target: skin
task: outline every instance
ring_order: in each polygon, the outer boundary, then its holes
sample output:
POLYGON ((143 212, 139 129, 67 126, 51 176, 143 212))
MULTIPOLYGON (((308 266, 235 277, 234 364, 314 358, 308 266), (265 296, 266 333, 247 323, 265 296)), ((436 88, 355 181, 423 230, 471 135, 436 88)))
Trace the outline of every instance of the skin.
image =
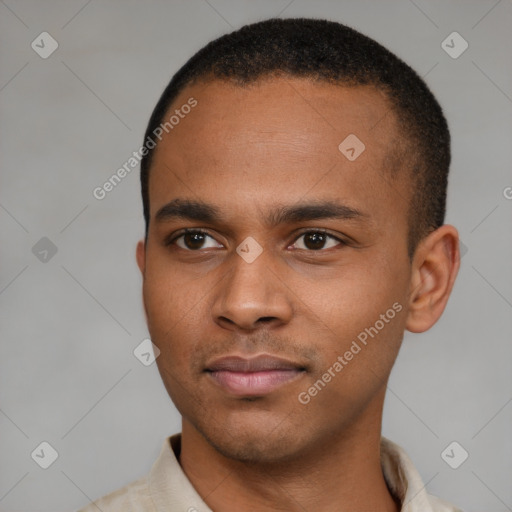
POLYGON ((411 261, 407 253, 408 215, 408 176, 403 170, 392 180, 387 158, 399 139, 398 125, 383 94, 370 87, 342 87, 289 77, 273 78, 242 88, 220 80, 186 87, 171 108, 175 109, 194 96, 199 104, 157 145, 150 176, 150 221, 147 241, 137 244, 137 261, 143 276, 143 297, 151 339, 161 351, 157 364, 167 391, 183 417, 180 465, 196 489, 213 511, 398 511, 399 507, 386 486, 379 462, 382 411, 387 381, 401 344, 404 331, 422 332, 430 328, 442 314, 459 268, 458 235, 453 226, 444 225, 421 240, 411 261), (228 394, 204 370, 213 359, 227 355, 251 356, 264 353, 294 361, 306 370, 271 393, 249 399, 228 394), (397 302, 403 307, 308 404, 299 403, 298 395, 310 388, 365 329, 373 325, 397 302), (276 207, 334 200, 361 213, 354 218, 321 218, 268 224, 268 213, 276 207), (157 211, 176 198, 213 204, 223 216, 221 220, 157 219, 157 211), (355 134, 367 147, 355 161, 349 161, 337 147, 348 134, 355 134), (249 264, 235 250, 250 235, 264 251, 249 264), (203 242, 179 235, 183 228, 200 228, 208 232, 203 242), (304 232, 327 230, 329 236, 315 246, 304 232))

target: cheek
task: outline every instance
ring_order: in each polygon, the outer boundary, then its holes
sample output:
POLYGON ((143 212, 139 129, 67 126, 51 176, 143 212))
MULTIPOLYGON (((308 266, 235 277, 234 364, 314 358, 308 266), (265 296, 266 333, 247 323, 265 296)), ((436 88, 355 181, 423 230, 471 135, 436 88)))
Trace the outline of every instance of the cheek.
POLYGON ((153 265, 147 267, 143 287, 143 293, 147 316, 147 322, 152 341, 160 349, 162 362, 169 368, 173 367, 184 368, 183 364, 187 360, 201 341, 201 322, 205 322, 205 316, 201 308, 204 308, 205 292, 199 285, 199 281, 185 283, 184 278, 167 267, 153 265))
POLYGON ((403 272, 391 269, 389 265, 378 265, 374 261, 374 265, 348 266, 329 279, 311 280, 306 287, 302 278, 289 286, 296 292, 301 307, 296 316, 306 318, 309 342, 313 343, 322 355, 323 364, 329 367, 336 361, 337 357, 352 349, 356 354, 348 354, 349 358, 378 365, 384 371, 392 365, 402 339, 405 319, 405 292, 407 279, 403 272))
POLYGON ((342 290, 337 286, 331 286, 326 292, 332 299, 329 308, 325 307, 326 300, 313 303, 310 312, 305 312, 314 328, 308 328, 308 337, 315 346, 316 352, 320 356, 318 365, 308 381, 301 391, 315 400, 310 414, 333 415, 332 422, 336 422, 339 414, 333 404, 339 404, 345 413, 350 410, 352 415, 364 409, 387 380, 397 356, 402 341, 405 312, 404 306, 397 298, 397 294, 381 283, 384 291, 363 287, 359 280, 351 290, 347 282, 342 290))
POLYGON ((320 279, 307 278, 297 275, 287 284, 300 300, 303 305, 326 323, 326 327, 333 325, 359 325, 373 319, 378 319, 379 315, 387 310, 396 301, 402 298, 406 280, 401 273, 392 273, 388 267, 373 262, 372 264, 350 265, 339 269, 320 279))

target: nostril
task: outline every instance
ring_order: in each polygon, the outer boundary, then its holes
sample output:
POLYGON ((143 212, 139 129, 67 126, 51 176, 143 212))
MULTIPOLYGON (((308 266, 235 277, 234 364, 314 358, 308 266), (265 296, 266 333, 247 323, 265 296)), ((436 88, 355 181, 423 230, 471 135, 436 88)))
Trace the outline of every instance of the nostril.
POLYGON ((222 316, 218 319, 224 322, 227 322, 229 324, 235 325, 235 322, 228 318, 224 316, 222 316))
POLYGON ((274 320, 276 318, 274 317, 263 317, 259 319, 258 322, 264 323, 268 323, 274 320))

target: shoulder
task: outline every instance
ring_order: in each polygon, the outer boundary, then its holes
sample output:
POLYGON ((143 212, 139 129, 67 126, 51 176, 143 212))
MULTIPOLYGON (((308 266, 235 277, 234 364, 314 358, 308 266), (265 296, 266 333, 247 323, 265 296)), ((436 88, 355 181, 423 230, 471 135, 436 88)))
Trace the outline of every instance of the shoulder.
POLYGON ((181 440, 180 433, 165 439, 157 458, 148 474, 111 493, 96 500, 76 512, 152 512, 176 510, 186 510, 182 503, 202 503, 200 499, 182 471, 177 458, 181 448, 181 440))
POLYGON ((382 436, 381 441, 381 461, 383 473, 387 484, 392 494, 398 498, 402 504, 401 512, 462 512, 462 510, 437 497, 427 493, 425 486, 418 471, 414 466, 411 460, 403 448, 382 436))
POLYGON ((460 509, 451 504, 433 495, 428 495, 429 502, 434 512, 464 512, 460 509))
POLYGON ((143 511, 152 512, 156 511, 150 495, 148 481, 148 477, 143 477, 91 503, 84 508, 81 509, 77 512, 97 512, 100 510, 103 512, 138 512, 143 511))

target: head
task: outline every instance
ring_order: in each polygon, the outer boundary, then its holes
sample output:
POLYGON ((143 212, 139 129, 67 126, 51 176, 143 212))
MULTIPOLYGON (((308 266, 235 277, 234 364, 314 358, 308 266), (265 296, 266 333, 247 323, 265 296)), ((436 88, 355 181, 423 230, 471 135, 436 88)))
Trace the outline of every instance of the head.
POLYGON ((141 180, 146 228, 145 241, 138 244, 137 257, 144 279, 144 301, 151 338, 161 353, 157 361, 162 378, 186 425, 226 456, 251 461, 285 460, 317 449, 321 441, 365 425, 374 428, 379 422, 386 383, 406 329, 420 333, 435 323, 445 307, 458 267, 457 230, 443 224, 450 153, 448 129, 442 110, 424 82, 410 67, 373 40, 339 23, 308 19, 274 20, 253 24, 215 40, 198 52, 175 74, 153 111, 145 136, 147 151, 141 163, 141 180), (274 376, 280 384, 249 393, 223 365, 226 357, 237 358, 242 370, 250 358, 281 366, 274 376))

